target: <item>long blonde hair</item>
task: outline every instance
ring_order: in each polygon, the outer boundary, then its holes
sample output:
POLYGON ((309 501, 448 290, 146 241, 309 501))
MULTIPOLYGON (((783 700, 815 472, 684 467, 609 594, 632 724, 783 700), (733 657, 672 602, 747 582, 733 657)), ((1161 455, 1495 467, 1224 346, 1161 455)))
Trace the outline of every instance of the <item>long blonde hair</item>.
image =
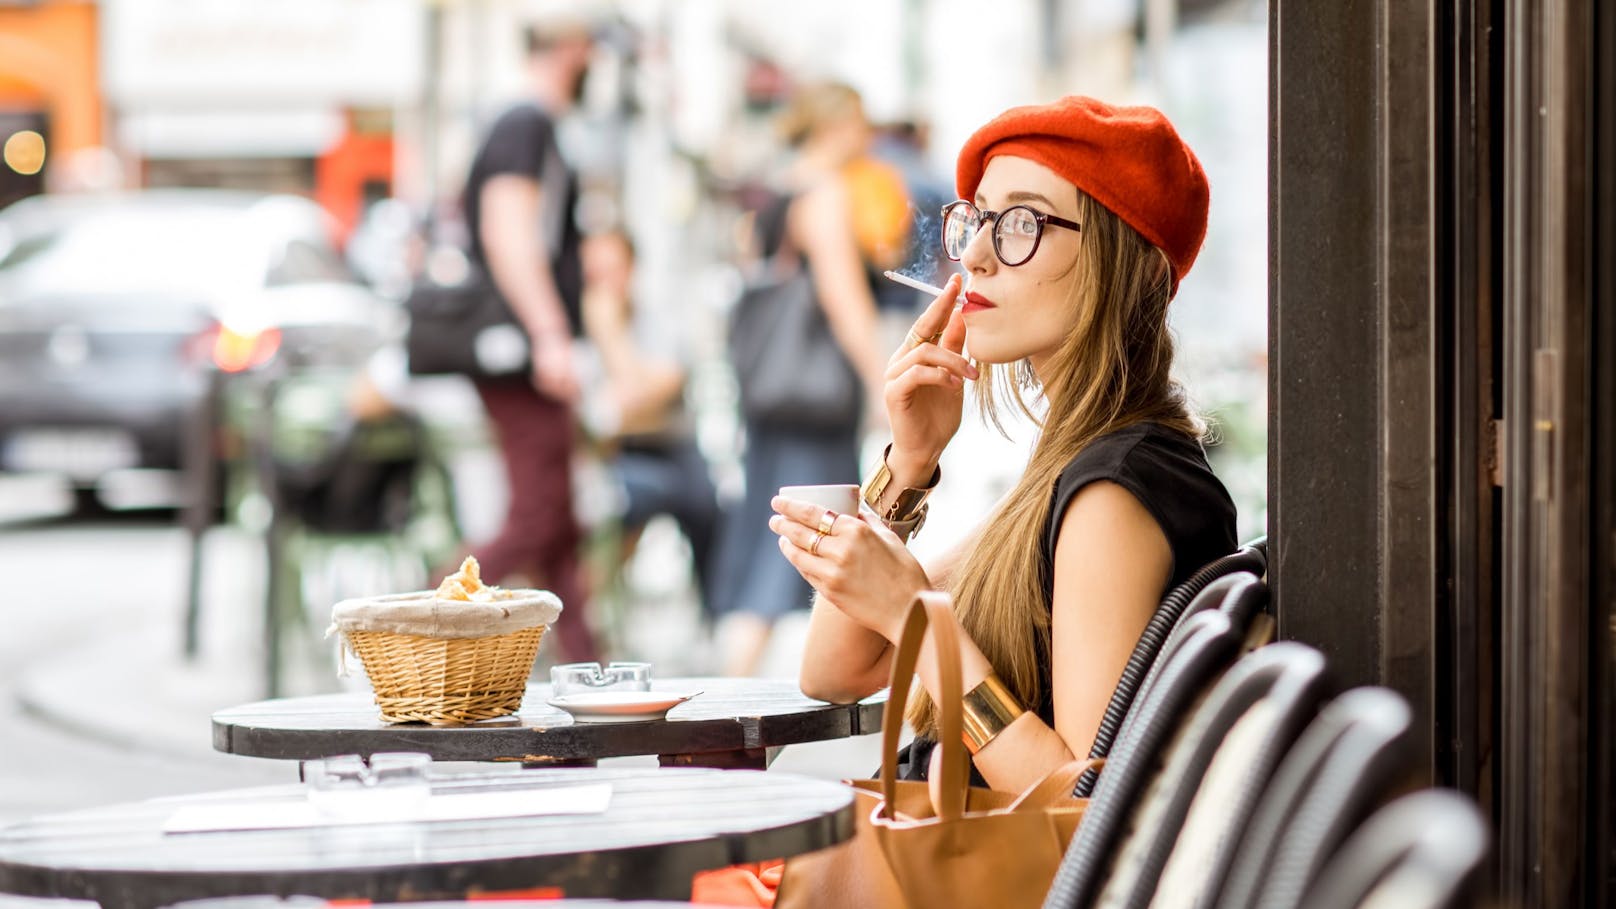
MULTIPOLYGON (((1078 190, 1082 240, 1069 285, 1068 304, 1078 313, 1075 327, 1050 358, 1041 380, 1047 406, 1041 420, 1023 398, 1021 388, 1032 380, 1026 363, 1003 366, 978 365, 983 374, 976 384, 977 401, 986 419, 999 427, 1003 395, 1041 426, 1028 465, 1018 483, 986 524, 949 584, 961 624, 991 663, 995 672, 1023 704, 1035 710, 1045 695, 1039 657, 1050 649, 1050 607, 1044 591, 1053 583, 1041 558, 1040 538, 1050 510, 1054 484, 1070 460, 1101 435, 1141 422, 1155 422, 1198 439, 1205 429, 1172 376, 1173 342, 1165 321, 1172 277, 1165 255, 1109 210, 1078 190)), ((936 705, 923 691, 910 708, 908 719, 917 732, 935 733, 936 705)))

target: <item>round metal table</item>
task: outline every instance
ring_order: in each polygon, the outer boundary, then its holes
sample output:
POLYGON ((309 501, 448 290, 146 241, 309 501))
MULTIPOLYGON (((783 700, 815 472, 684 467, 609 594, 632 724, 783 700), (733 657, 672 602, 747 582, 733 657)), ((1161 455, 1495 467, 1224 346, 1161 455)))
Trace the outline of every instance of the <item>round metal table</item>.
POLYGON ((742 678, 655 679, 653 690, 704 692, 669 711, 665 718, 629 723, 581 723, 548 702, 549 684, 529 685, 521 710, 513 716, 454 727, 383 723, 368 691, 262 701, 223 710, 212 715, 214 749, 238 755, 305 761, 338 754, 407 751, 424 752, 441 761, 511 761, 531 764, 588 764, 601 758, 656 754, 664 765, 765 769, 781 746, 874 733, 881 729, 885 691, 853 704, 836 705, 804 697, 794 680, 742 678))
POLYGON ((295 784, 152 800, 37 818, 0 829, 0 893, 99 901, 106 909, 143 909, 203 898, 259 894, 385 901, 458 898, 511 891, 580 898, 689 899, 691 876, 702 870, 805 853, 843 842, 853 835, 852 798, 848 787, 791 774, 671 768, 512 768, 433 777, 433 794, 500 791, 610 782, 611 802, 603 813, 165 834, 164 825, 175 811, 189 805, 217 805, 306 798, 304 787, 295 784))

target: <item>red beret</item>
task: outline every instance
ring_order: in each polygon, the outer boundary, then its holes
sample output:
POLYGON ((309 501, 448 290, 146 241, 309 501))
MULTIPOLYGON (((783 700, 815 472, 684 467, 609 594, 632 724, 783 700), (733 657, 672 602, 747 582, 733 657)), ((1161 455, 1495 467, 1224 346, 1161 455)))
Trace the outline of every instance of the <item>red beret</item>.
POLYGON ((1201 163, 1162 113, 1151 107, 1117 107, 1085 96, 1068 96, 1050 104, 1014 107, 979 128, 966 142, 957 161, 956 185, 961 199, 973 199, 989 159, 999 155, 1021 156, 1044 165, 1077 186, 1166 253, 1173 270, 1172 292, 1176 294, 1179 280, 1190 270, 1204 238, 1208 219, 1209 186, 1201 163))

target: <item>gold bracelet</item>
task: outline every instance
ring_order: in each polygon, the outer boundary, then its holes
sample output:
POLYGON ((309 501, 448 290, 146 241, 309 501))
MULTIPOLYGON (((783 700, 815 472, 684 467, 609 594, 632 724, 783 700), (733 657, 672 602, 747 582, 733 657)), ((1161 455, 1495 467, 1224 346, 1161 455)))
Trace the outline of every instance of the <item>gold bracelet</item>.
POLYGON ((963 741, 968 751, 974 756, 1026 710, 995 674, 990 673, 982 681, 963 697, 963 741))
POLYGON ((864 501, 880 517, 883 522, 906 542, 923 526, 927 510, 926 500, 939 483, 941 474, 940 466, 935 468, 929 482, 923 487, 902 489, 886 509, 879 509, 879 500, 893 479, 885 460, 891 449, 890 442, 884 451, 880 462, 861 488, 861 494, 864 501))

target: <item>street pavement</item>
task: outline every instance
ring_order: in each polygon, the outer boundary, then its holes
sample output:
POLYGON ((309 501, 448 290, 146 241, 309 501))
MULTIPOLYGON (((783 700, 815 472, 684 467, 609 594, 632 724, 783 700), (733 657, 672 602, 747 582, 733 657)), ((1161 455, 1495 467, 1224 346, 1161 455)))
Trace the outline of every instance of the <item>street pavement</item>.
POLYGON ((0 530, 0 708, 7 746, 0 749, 0 821, 120 800, 197 790, 286 780, 285 768, 263 761, 238 761, 210 752, 206 716, 209 705, 235 693, 218 663, 184 664, 179 658, 179 605, 183 581, 184 535, 174 528, 131 526, 125 522, 114 525, 22 525, 0 530), (182 716, 200 715, 194 725, 182 725, 182 716))

